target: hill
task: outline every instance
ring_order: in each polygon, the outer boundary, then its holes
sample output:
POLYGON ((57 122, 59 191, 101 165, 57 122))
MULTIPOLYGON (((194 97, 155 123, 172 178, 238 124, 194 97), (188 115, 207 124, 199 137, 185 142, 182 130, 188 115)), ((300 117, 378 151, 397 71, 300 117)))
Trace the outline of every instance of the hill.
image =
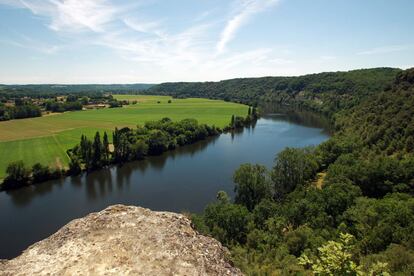
POLYGON ((278 77, 246 78, 226 80, 217 82, 189 82, 163 83, 152 87, 145 91, 146 94, 169 95, 177 98, 196 97, 200 97, 245 103, 257 103, 260 101, 271 101, 283 104, 293 104, 302 106, 330 115, 341 109, 354 106, 360 102, 362 98, 379 92, 392 85, 394 79, 397 73, 401 71, 400 69, 388 68, 375 68, 373 69, 367 69, 355 70, 347 72, 331 72, 307 75, 295 77, 278 77))
MULTIPOLYGON (((396 72, 393 82, 381 81, 384 89, 375 91, 370 88, 350 92, 349 98, 341 97, 346 94, 325 92, 340 102, 330 115, 337 128, 332 138, 315 148, 295 149, 288 148, 277 155, 272 170, 255 164, 244 164, 234 173, 235 197, 232 201, 221 191, 217 201, 207 206, 203 214, 194 216, 193 220, 199 230, 218 239, 231 249, 236 265, 249 275, 287 275, 312 273, 326 275, 414 275, 414 241, 412 233, 414 229, 414 145, 413 141, 414 127, 414 69, 396 72)), ((304 101, 300 98, 292 97, 292 104, 302 105, 304 101)))
POLYGON ((138 83, 136 84, 86 84, 81 85, 57 84, 47 84, 15 85, 0 85, 0 94, 8 94, 24 96, 45 95, 50 95, 81 94, 109 93, 120 94, 137 93, 144 90, 148 89, 155 84, 151 84, 138 83))

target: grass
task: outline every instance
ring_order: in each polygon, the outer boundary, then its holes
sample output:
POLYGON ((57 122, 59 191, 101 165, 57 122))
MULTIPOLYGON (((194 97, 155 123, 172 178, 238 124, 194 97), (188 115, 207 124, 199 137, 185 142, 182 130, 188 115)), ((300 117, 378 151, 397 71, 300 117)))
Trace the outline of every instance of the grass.
POLYGON ((82 134, 92 137, 96 131, 105 131, 110 132, 116 127, 134 127, 147 121, 160 119, 164 117, 168 117, 174 120, 179 120, 187 118, 195 118, 201 123, 223 127, 228 124, 232 115, 246 116, 247 112, 247 106, 222 101, 203 99, 173 99, 167 96, 116 95, 114 97, 120 100, 138 101, 138 104, 126 106, 121 108, 68 112, 51 116, 0 122, 0 179, 4 178, 7 165, 13 161, 22 160, 30 166, 37 162, 51 166, 67 166, 69 161, 65 151, 78 143, 82 134), (173 101, 168 104, 168 100, 173 101))

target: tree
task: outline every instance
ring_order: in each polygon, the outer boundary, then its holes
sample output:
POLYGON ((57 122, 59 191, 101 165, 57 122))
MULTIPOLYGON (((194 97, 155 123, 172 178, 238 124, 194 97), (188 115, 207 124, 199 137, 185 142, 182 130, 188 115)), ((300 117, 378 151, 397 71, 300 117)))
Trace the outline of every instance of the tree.
POLYGON ((250 215, 248 211, 244 206, 236 204, 231 204, 225 192, 221 192, 218 195, 219 200, 218 201, 207 206, 204 213, 204 219, 207 226, 211 229, 213 236, 223 242, 228 244, 234 241, 241 243, 245 243, 247 232, 247 226, 250 219, 250 215))
POLYGON ((275 164, 272 171, 272 180, 274 185, 275 197, 281 199, 285 194, 289 193, 295 189, 297 185, 304 185, 309 180, 317 174, 318 164, 312 152, 308 149, 303 149, 287 148, 279 153, 275 160, 275 164))
POLYGON ((153 155, 157 155, 162 153, 166 151, 168 149, 169 143, 169 139, 168 134, 161 130, 153 130, 150 134, 148 139, 149 153, 153 155))
POLYGON ((133 144, 131 149, 134 157, 134 159, 139 160, 143 159, 147 154, 148 152, 148 145, 144 140, 140 139, 133 144))
POLYGON ((256 107, 253 107, 252 111, 252 115, 254 119, 257 119, 259 115, 256 107))
POLYGON ((349 226, 349 231, 355 235, 358 240, 358 247, 363 254, 377 253, 384 250, 392 243, 399 244, 414 244, 414 238, 412 234, 414 227, 414 200, 411 195, 403 194, 393 194, 381 199, 376 199, 361 197, 356 200, 354 205, 347 210, 343 215, 344 220, 349 226))
POLYGON ((375 264, 367 271, 362 271, 362 267, 357 265, 358 264, 354 261, 353 248, 354 237, 350 234, 340 233, 340 237, 339 241, 329 241, 318 249, 318 255, 309 257, 304 253, 299 259, 299 263, 304 266, 311 269, 314 274, 319 275, 381 275, 386 276, 390 275, 387 268, 387 264, 379 262, 375 264))
POLYGON ((21 187, 29 184, 30 182, 30 170, 24 165, 23 161, 18 161, 10 163, 7 167, 6 172, 7 175, 3 182, 2 187, 4 189, 11 189, 21 187))
POLYGON ((102 148, 103 160, 104 164, 107 164, 109 161, 110 156, 109 143, 108 136, 106 132, 104 132, 103 139, 103 146, 102 144, 103 150, 102 148))
POLYGON ((100 137, 100 133, 98 132, 96 132, 92 146, 93 150, 92 162, 92 166, 95 168, 97 168, 101 167, 102 163, 103 150, 103 146, 100 137))
POLYGON ((87 170, 93 168, 93 158, 92 153, 93 155, 92 142, 84 135, 81 136, 80 149, 81 157, 84 163, 87 170))
POLYGON ((81 162, 78 157, 74 155, 73 157, 72 155, 69 164, 69 173, 72 175, 78 175, 82 170, 81 166, 81 162))
POLYGON ((271 189, 269 181, 267 177, 267 171, 266 167, 258 164, 254 165, 250 164, 242 164, 235 172, 233 176, 233 180, 236 184, 234 189, 236 194, 235 199, 235 203, 244 205, 251 212, 257 204, 263 199, 272 196, 271 189))
POLYGON ((37 163, 32 166, 32 173, 33 183, 39 183, 47 180, 50 179, 51 175, 51 174, 50 170, 48 166, 44 166, 39 163, 37 163))

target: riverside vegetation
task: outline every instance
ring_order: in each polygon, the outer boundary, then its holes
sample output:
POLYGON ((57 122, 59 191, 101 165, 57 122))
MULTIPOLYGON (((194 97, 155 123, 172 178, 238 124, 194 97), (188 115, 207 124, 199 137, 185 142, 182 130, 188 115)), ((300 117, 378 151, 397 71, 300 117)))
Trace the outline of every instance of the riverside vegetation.
MULTIPOLYGON (((414 198, 414 157, 413 153, 414 117, 414 69, 404 71, 390 68, 379 68, 346 72, 326 73, 297 77, 242 79, 202 83, 168 83, 151 87, 144 93, 168 95, 176 97, 205 97, 252 104, 264 101, 314 110, 326 114, 334 125, 334 135, 330 140, 316 147, 300 149, 289 148, 277 155, 273 166, 270 170, 259 164, 244 164, 234 173, 235 195, 233 201, 223 192, 217 193, 217 201, 208 205, 203 213, 191 215, 194 224, 199 231, 217 238, 231 250, 234 263, 249 275, 376 275, 410 275, 414 273, 414 198)), ((81 159, 81 167, 87 164, 81 159)))
MULTIPOLYGON (((235 196, 233 201, 223 192, 218 192, 217 201, 207 206, 202 214, 192 214, 193 221, 199 231, 217 238, 232 250, 234 263, 249 275, 289 275, 293 274, 342 275, 412 275, 414 271, 414 169, 413 141, 414 129, 414 69, 404 71, 383 69, 387 77, 377 83, 378 91, 374 92, 368 86, 363 90, 358 90, 359 85, 345 80, 346 85, 356 88, 345 95, 326 89, 325 96, 330 94, 331 102, 337 102, 327 113, 335 125, 335 133, 331 139, 314 148, 288 148, 277 155, 272 170, 258 164, 243 164, 234 174, 235 196)), ((301 97, 292 92, 288 102, 300 105, 315 105, 319 111, 325 108, 320 99, 301 97)), ((361 71, 361 80, 368 71, 361 71)), ((274 92, 273 99, 281 96, 274 92)))
MULTIPOLYGON (((12 120, 0 122, 0 172, 0 179, 4 179, 8 164, 21 160, 28 166, 32 166, 37 163, 54 168, 60 168, 67 169, 70 161, 66 151, 78 143, 82 134, 92 139, 98 130, 101 134, 101 139, 104 131, 109 134, 116 127, 121 128, 126 127, 135 128, 137 124, 142 125, 148 121, 159 120, 165 117, 171 118, 174 122, 188 118, 194 118, 200 123, 215 125, 220 128, 227 126, 232 115, 245 117, 248 111, 248 107, 244 105, 217 100, 201 99, 174 99, 169 96, 114 95, 113 98, 121 102, 129 102, 129 105, 125 105, 121 108, 107 108, 59 113, 55 113, 41 117, 17 120, 12 120)), ((85 94, 89 103, 102 100, 95 94, 85 94)), ((78 98, 84 98, 78 94, 78 98)), ((34 92, 28 93, 32 96, 34 92)))
POLYGON ((166 151, 202 140, 210 136, 218 135, 224 131, 231 131, 248 125, 256 121, 259 115, 257 109, 249 107, 247 117, 242 117, 233 115, 229 125, 222 129, 204 124, 199 124, 197 120, 193 119, 185 119, 174 123, 170 118, 164 118, 158 121, 150 121, 145 123, 142 127, 138 126, 134 129, 126 127, 120 129, 116 128, 112 133, 112 143, 111 145, 107 132, 103 132, 102 140, 100 132, 96 132, 93 140, 88 139, 86 135, 81 136, 80 143, 66 152, 70 158, 69 167, 67 171, 57 168, 50 168, 39 163, 34 164, 31 168, 26 167, 23 161, 12 162, 7 167, 6 171, 7 175, 4 180, 1 186, 2 189, 14 189, 67 175, 75 175, 80 174, 83 170, 87 172, 105 167, 112 164, 121 164, 125 162, 144 159, 147 156, 161 154, 166 151))

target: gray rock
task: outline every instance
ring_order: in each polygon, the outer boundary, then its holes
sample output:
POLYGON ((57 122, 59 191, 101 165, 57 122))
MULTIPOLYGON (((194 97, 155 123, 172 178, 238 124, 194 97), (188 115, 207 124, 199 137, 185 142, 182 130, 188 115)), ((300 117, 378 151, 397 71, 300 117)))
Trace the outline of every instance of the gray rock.
POLYGON ((83 218, 74 220, 49 237, 31 246, 15 259, 0 261, 0 275, 242 275, 239 269, 235 268, 228 259, 229 251, 214 239, 199 234, 191 226, 191 222, 184 215, 167 212, 155 212, 148 209, 133 206, 113 205, 100 212, 90 214, 83 218))

